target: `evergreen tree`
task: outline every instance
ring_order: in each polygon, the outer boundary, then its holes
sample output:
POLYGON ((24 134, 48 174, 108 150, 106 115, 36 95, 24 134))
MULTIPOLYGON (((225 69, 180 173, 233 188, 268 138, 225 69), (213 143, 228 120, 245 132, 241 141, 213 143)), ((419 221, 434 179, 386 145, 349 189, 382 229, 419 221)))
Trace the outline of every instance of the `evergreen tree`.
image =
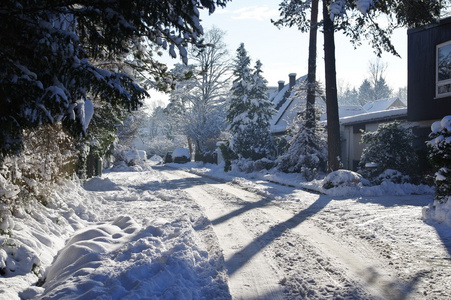
POLYGON ((233 83, 230 104, 226 118, 230 125, 230 130, 232 137, 230 144, 232 151, 240 157, 256 160, 265 157, 271 157, 273 150, 273 140, 270 133, 270 126, 269 121, 273 113, 271 106, 272 104, 268 101, 266 80, 262 76, 261 64, 258 60, 253 73, 250 68, 250 59, 242 43, 237 50, 237 56, 235 60, 234 75, 236 77, 233 83))
POLYGON ((360 104, 359 99, 359 94, 355 87, 351 89, 348 86, 339 96, 339 103, 342 105, 358 105, 360 104))
MULTIPOLYGON (((278 160, 278 168, 284 172, 295 173, 300 173, 307 180, 313 180, 320 170, 325 171, 327 159, 327 139, 325 127, 319 121, 320 112, 315 109, 315 126, 307 126, 307 120, 304 113, 298 114, 297 122, 295 122, 291 131, 296 133, 289 141, 289 145, 288 149, 278 160)), ((298 93, 295 97, 299 97, 298 93)))
MULTIPOLYGON (((160 47, 168 50, 171 56, 176 57, 176 48, 185 62, 187 57, 185 48, 188 43, 196 43, 199 36, 204 34, 199 22, 199 8, 207 8, 210 12, 214 11, 216 5, 224 6, 227 0, 195 0, 191 1, 173 0, 153 1, 149 0, 139 1, 100 0, 87 3, 73 0, 63 1, 41 0, 42 1, 8 0, 0 3, 0 107, 0 121, 2 125, 0 132, 0 151, 2 155, 18 151, 21 146, 21 134, 23 129, 36 127, 42 124, 61 122, 75 134, 83 134, 86 127, 81 103, 90 98, 108 102, 115 106, 123 106, 130 110, 136 109, 147 92, 128 75, 118 71, 113 65, 103 66, 94 62, 117 60, 123 61, 132 54, 136 58, 128 65, 141 72, 143 66, 150 66, 147 70, 157 77, 165 72, 165 66, 159 63, 152 55, 160 47)), ((165 80, 155 78, 156 86, 165 86, 165 80)))
POLYGON ((376 179, 380 174, 389 169, 398 171, 405 175, 416 175, 418 160, 417 156, 412 144, 413 140, 413 136, 410 130, 401 126, 399 122, 395 121, 390 123, 379 125, 375 132, 365 132, 362 136, 362 141, 366 146, 362 153, 360 161, 360 172, 365 176, 371 179, 376 179), (368 163, 374 163, 377 165, 373 170, 369 170, 364 166, 368 163))
POLYGON ((388 98, 392 95, 392 90, 387 84, 384 77, 382 77, 375 83, 374 88, 374 99, 376 100, 388 98))
POLYGON ((429 157, 433 165, 435 173, 435 182, 436 188, 434 198, 441 203, 445 203, 451 200, 451 116, 445 116, 441 121, 437 121, 432 124, 431 129, 432 131, 429 136, 431 139, 427 144, 430 150, 429 157))
POLYGON ((374 91, 368 79, 365 79, 362 83, 359 88, 359 104, 363 106, 363 105, 367 103, 375 100, 374 97, 374 91))

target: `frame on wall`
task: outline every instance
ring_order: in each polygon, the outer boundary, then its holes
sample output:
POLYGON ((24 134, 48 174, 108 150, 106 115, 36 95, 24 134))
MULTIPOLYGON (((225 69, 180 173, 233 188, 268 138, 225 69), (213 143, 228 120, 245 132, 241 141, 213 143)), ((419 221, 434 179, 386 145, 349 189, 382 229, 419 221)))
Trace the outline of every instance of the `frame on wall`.
POLYGON ((440 98, 447 97, 451 96, 451 41, 450 41, 436 45, 436 98, 440 98))

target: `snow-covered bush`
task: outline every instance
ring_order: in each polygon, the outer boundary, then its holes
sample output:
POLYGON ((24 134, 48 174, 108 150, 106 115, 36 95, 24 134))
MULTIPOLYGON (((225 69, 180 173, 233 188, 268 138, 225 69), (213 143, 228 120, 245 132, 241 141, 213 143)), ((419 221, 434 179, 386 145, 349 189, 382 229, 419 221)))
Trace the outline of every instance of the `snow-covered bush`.
POLYGON ((377 184, 378 176, 388 169, 395 170, 405 175, 414 176, 417 172, 418 160, 417 155, 412 145, 413 135, 410 129, 405 128, 397 121, 379 125, 376 131, 363 133, 361 143, 366 144, 361 156, 359 173, 377 184), (367 164, 373 164, 375 168, 366 168, 367 164))
POLYGON ((446 116, 440 121, 434 122, 431 127, 431 132, 430 136, 431 140, 427 143, 430 149, 430 158, 436 172, 435 175, 435 184, 436 186, 435 199, 442 203, 449 201, 449 197, 451 196, 451 116, 446 116))
POLYGON ((387 169, 376 178, 375 181, 376 184, 380 184, 385 181, 389 181, 391 182, 400 184, 401 183, 406 183, 410 181, 410 177, 406 175, 404 175, 400 172, 396 170, 388 169, 387 169))
POLYGON ((367 183, 363 177, 358 173, 352 171, 346 170, 338 170, 328 174, 323 181, 323 188, 328 189, 339 187, 357 186, 363 184, 367 183))
POLYGON ((263 170, 268 170, 274 167, 274 161, 264 158, 258 160, 246 159, 238 159, 233 162, 236 167, 237 167, 239 171, 247 173, 257 172, 263 170))
POLYGON ((22 152, 17 155, 9 155, 4 158, 0 171, 0 225, 2 228, 9 227, 5 225, 7 217, 10 213, 31 212, 37 201, 47 206, 49 200, 49 193, 52 189, 54 183, 64 180, 75 172, 76 167, 77 151, 73 146, 73 139, 62 130, 62 125, 58 123, 54 125, 44 125, 38 128, 31 130, 25 130, 23 134, 24 138, 22 152))

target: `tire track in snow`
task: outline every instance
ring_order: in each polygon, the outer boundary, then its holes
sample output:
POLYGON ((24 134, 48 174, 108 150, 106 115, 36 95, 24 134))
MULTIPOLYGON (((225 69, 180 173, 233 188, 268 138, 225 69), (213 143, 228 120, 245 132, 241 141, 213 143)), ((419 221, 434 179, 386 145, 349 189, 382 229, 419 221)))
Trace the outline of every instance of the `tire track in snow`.
POLYGON ((255 202, 261 199, 261 197, 249 192, 234 188, 222 183, 212 182, 205 183, 206 179, 193 179, 192 177, 198 178, 198 176, 185 173, 181 174, 179 170, 164 173, 170 179, 178 179, 189 176, 189 180, 195 180, 196 184, 190 185, 184 189, 203 209, 208 218, 212 221, 213 226, 221 247, 223 250, 226 267, 229 275, 229 289, 234 299, 284 299, 283 287, 279 283, 282 277, 276 272, 275 267, 267 257, 265 257, 259 245, 255 242, 255 236, 250 232, 245 223, 241 218, 240 213, 232 215, 227 214, 237 206, 240 207, 247 201, 255 202), (225 193, 220 187, 234 190, 234 193, 225 193), (214 186, 213 191, 209 187, 209 183, 214 186), (224 203, 224 198, 227 198, 228 204, 224 203))
MULTIPOLYGON (((253 258, 259 256, 265 259, 264 264, 270 267, 284 288, 284 299, 423 299, 427 292, 422 296, 416 290, 417 284, 428 280, 437 287, 433 281, 437 276, 427 273, 429 269, 420 264, 420 268, 409 275, 409 267, 405 269, 398 264, 407 262, 401 257, 399 263, 391 257, 383 254, 387 251, 374 244, 373 240, 383 243, 384 239, 371 238, 369 243, 359 232, 360 224, 354 224, 350 214, 360 215, 365 207, 350 200, 345 205, 327 196, 310 194, 306 192, 281 191, 277 188, 270 187, 271 193, 254 193, 232 185, 206 179, 180 171, 171 171, 172 175, 178 178, 187 178, 197 182, 185 190, 202 207, 214 226, 228 263, 230 279, 230 289, 234 298, 251 299, 274 299, 269 292, 259 292, 257 288, 246 291, 241 280, 252 282, 251 277, 255 274, 243 272, 242 279, 236 280, 232 278, 252 263, 253 258), (235 236, 246 235, 244 242, 235 236), (233 250, 228 243, 235 243, 233 250), (350 234, 342 235, 343 229, 350 234), (230 262, 241 262, 235 265, 230 262), (229 228, 223 224, 230 224, 229 228)), ((445 294, 434 291, 427 299, 435 299, 436 294, 445 294)), ((366 221, 368 217, 360 217, 353 221, 366 221)), ((380 217, 374 209, 374 218, 380 217)), ((388 218, 393 212, 384 212, 388 218)))

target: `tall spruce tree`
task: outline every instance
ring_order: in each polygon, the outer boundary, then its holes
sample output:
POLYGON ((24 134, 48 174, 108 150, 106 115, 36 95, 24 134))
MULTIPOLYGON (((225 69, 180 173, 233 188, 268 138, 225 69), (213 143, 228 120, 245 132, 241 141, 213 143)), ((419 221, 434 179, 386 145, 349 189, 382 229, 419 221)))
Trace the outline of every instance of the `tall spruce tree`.
POLYGON ((231 91, 232 93, 230 104, 226 118, 230 125, 230 130, 232 137, 230 144, 232 151, 241 158, 250 158, 254 160, 271 156, 272 152, 272 139, 270 134, 269 121, 272 114, 271 103, 268 101, 266 81, 262 76, 261 64, 259 60, 253 73, 250 67, 250 58, 242 43, 237 50, 237 55, 233 73, 235 77, 231 91))

